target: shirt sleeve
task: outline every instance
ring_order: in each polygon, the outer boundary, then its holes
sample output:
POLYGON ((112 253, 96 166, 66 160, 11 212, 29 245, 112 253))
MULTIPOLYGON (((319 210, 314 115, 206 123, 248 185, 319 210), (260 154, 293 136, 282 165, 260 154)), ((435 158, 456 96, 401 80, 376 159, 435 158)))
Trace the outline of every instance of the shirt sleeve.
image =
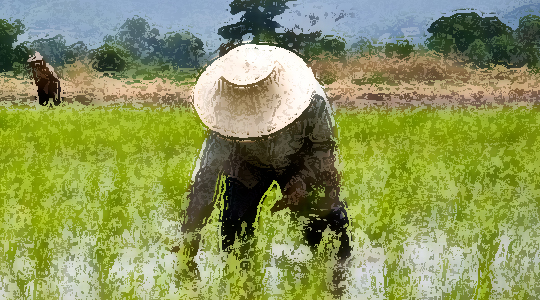
POLYGON ((314 144, 336 144, 337 130, 333 116, 333 111, 321 88, 314 96, 314 105, 310 107, 310 111, 308 113, 308 130, 307 134, 309 138, 314 144))
POLYGON ((204 221, 210 216, 213 209, 213 203, 216 189, 216 185, 223 171, 223 166, 231 152, 230 144, 217 137, 217 135, 212 133, 205 141, 202 149, 195 166, 194 175, 188 196, 189 202, 188 206, 185 212, 187 217, 186 221, 182 227, 182 232, 192 232, 201 229, 204 225, 204 221))

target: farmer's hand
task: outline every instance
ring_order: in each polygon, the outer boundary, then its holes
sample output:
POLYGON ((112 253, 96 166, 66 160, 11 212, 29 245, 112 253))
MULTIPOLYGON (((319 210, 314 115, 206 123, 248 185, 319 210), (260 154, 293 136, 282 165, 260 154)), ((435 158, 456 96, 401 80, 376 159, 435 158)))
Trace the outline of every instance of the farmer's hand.
POLYGON ((176 246, 171 249, 171 252, 175 252, 178 256, 179 266, 179 272, 182 277, 191 281, 196 280, 200 280, 200 275, 197 264, 195 261, 195 258, 198 252, 199 246, 199 239, 197 234, 192 233, 185 236, 183 242, 180 246, 176 246))

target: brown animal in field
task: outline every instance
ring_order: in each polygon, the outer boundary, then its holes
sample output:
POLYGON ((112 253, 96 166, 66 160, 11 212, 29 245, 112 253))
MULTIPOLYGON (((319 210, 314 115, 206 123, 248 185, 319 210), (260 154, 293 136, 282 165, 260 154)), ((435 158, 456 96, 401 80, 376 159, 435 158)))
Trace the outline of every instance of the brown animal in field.
POLYGON ((61 93, 60 81, 58 77, 54 71, 53 67, 46 63, 41 55, 37 51, 34 56, 30 57, 28 61, 33 77, 35 83, 38 88, 38 96, 40 105, 45 106, 48 104, 50 98, 53 98, 53 103, 58 106, 61 102, 60 92, 61 93))

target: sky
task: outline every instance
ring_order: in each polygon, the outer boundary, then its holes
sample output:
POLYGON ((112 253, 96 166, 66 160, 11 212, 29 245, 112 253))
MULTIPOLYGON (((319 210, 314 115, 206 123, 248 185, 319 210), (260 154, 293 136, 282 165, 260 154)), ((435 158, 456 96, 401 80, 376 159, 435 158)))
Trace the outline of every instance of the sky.
MULTIPOLYGON (((106 34, 115 34, 125 20, 136 15, 147 19, 152 27, 157 28, 162 35, 168 32, 183 30, 190 31, 204 41, 209 52, 215 50, 221 42, 216 32, 221 26, 237 22, 242 14, 231 15, 228 10, 230 1, 206 0, 189 1, 177 0, 1 0, 0 5, 0 19, 14 20, 19 18, 26 27, 26 32, 18 38, 20 42, 62 34, 69 45, 82 40, 92 49, 100 46, 106 34)), ((381 41, 397 36, 409 36, 412 41, 420 41, 430 34, 425 31, 433 21, 442 16, 448 16, 460 11, 475 11, 480 14, 497 16, 511 27, 517 28, 519 17, 529 13, 540 15, 540 0, 453 0, 449 1, 435 0, 344 0, 340 1, 300 0, 288 2, 289 10, 274 19, 286 28, 293 28, 297 31, 310 32, 320 30, 325 34, 342 36, 349 45, 362 38, 375 38, 381 41)))

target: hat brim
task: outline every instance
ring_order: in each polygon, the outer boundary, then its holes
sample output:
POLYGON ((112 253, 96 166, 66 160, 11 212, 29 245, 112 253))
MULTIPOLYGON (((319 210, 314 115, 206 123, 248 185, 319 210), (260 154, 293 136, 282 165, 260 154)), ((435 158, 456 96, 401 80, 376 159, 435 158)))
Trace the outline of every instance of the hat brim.
POLYGON ((278 47, 263 45, 244 45, 233 50, 213 63, 200 77, 194 89, 194 106, 202 121, 208 128, 225 136, 246 139, 266 136, 276 132, 293 122, 309 105, 312 95, 318 86, 311 70, 300 57, 289 51, 278 47))

